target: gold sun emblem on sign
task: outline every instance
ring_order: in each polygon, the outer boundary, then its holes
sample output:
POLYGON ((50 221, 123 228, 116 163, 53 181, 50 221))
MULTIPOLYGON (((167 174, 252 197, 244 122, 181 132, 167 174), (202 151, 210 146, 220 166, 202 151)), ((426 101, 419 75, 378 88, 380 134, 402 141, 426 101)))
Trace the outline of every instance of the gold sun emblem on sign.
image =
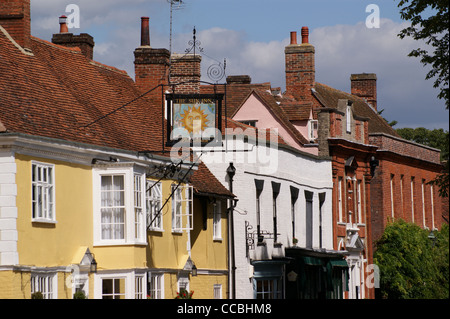
POLYGON ((189 108, 183 111, 185 112, 181 115, 181 122, 184 128, 190 133, 198 133, 206 129, 209 121, 207 118, 207 116, 201 108, 200 106, 194 106, 189 108))

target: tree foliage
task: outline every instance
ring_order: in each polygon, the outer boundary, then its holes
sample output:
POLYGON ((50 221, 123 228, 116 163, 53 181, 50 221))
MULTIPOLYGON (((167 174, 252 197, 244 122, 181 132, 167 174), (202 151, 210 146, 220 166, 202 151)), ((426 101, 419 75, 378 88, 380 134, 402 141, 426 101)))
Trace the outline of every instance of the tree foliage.
POLYGON ((449 225, 444 224, 441 231, 433 231, 434 239, 429 239, 430 231, 422 229, 417 225, 399 220, 387 226, 382 237, 376 243, 376 250, 374 254, 374 261, 380 269, 380 285, 382 297, 389 299, 442 299, 449 298, 449 225))
POLYGON ((441 150, 441 161, 446 161, 449 157, 449 131, 445 131, 442 129, 435 129, 431 130, 421 127, 416 128, 405 128, 397 129, 396 132, 403 138, 424 145, 435 148, 441 150))
POLYGON ((410 52, 409 56, 418 57, 423 65, 431 65, 431 70, 427 73, 426 80, 435 78, 434 87, 441 90, 437 97, 445 100, 447 110, 449 107, 449 32, 448 28, 449 20, 449 0, 401 0, 398 5, 402 19, 410 21, 411 25, 401 31, 399 35, 402 39, 407 36, 411 37, 415 40, 424 40, 427 45, 431 46, 434 51, 429 53, 428 49, 420 48, 414 50, 410 52), (429 11, 435 15, 428 15, 429 11))

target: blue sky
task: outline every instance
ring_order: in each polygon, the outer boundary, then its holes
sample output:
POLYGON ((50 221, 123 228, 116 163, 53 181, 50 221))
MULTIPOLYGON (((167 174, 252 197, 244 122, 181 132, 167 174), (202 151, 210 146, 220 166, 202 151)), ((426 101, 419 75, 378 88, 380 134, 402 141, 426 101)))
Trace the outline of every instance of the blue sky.
MULTIPOLYGON (((410 39, 400 40, 396 34, 409 24, 401 20, 396 0, 211 0, 186 0, 181 9, 173 11, 173 52, 184 52, 192 38, 193 26, 197 28, 197 37, 207 55, 221 61, 227 58, 227 75, 249 74, 254 82, 271 82, 274 87, 279 86, 284 88, 284 47, 288 44, 290 31, 297 31, 299 35, 302 26, 310 27, 310 42, 316 47, 316 81, 344 91, 350 91, 350 74, 355 73, 376 73, 378 78, 378 104, 385 118, 398 121, 396 128, 404 127, 449 128, 448 114, 443 101, 436 98, 438 91, 433 88, 433 81, 424 79, 427 72, 417 58, 406 57, 410 51, 422 45, 410 39), (365 22, 368 15, 365 8, 370 4, 376 4, 380 11, 380 28, 367 28, 365 22)), ((32 0, 32 35, 51 41, 52 34, 59 31, 58 16, 65 13, 67 4, 77 4, 80 9, 80 28, 69 30, 76 34, 86 32, 95 37, 94 60, 125 70, 134 78, 133 52, 140 42, 140 16, 150 16, 151 46, 169 48, 169 4, 167 0, 32 0)), ((204 59, 202 67, 204 71, 210 62, 204 59)))

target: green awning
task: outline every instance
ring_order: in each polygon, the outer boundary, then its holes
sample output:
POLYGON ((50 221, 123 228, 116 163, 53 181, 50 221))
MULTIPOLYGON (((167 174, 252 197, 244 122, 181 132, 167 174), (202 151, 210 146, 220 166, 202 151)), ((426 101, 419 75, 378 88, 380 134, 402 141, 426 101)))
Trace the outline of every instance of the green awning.
POLYGON ((348 268, 348 264, 346 260, 340 259, 336 260, 330 260, 329 263, 330 263, 332 267, 343 267, 348 268))
POLYGON ((314 257, 307 256, 303 256, 305 257, 302 257, 304 264, 314 266, 323 266, 322 259, 314 257))

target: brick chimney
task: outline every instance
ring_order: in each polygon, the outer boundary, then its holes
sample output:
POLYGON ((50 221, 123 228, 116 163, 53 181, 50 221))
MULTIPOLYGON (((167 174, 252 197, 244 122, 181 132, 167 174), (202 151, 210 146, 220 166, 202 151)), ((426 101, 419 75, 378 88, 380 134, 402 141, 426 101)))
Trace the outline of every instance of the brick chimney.
MULTIPOLYGON (((160 84, 168 85, 168 77, 170 61, 170 52, 166 49, 155 49, 150 46, 149 17, 141 17, 141 46, 135 49, 134 53, 135 59, 134 63, 135 65, 135 84, 144 92, 154 88, 160 84)), ((156 90, 152 94, 161 96, 161 90, 156 90)))
POLYGON ((301 32, 302 40, 302 44, 297 44, 297 32, 291 32, 290 43, 285 49, 285 56, 286 90, 286 94, 291 95, 300 101, 311 101, 311 90, 315 85, 315 47, 309 43, 309 29, 306 27, 302 27, 301 32))
POLYGON ((351 94, 358 96, 366 100, 368 104, 370 104, 376 111, 377 107, 377 87, 376 83, 377 79, 376 74, 372 73, 364 73, 360 74, 352 74, 350 78, 351 82, 351 94))
POLYGON ((31 45, 30 6, 30 0, 9 0, 3 1, 0 1, 0 24, 9 34, 22 48, 31 49, 31 45))
POLYGON ((81 49, 82 54, 90 60, 94 59, 93 58, 93 49, 95 44, 92 36, 86 33, 82 33, 79 35, 75 35, 72 33, 68 32, 68 28, 66 23, 67 17, 63 15, 59 17, 60 29, 60 33, 56 34, 53 34, 52 43, 64 46, 71 47, 77 47, 81 49))
POLYGON ((189 54, 172 54, 171 65, 171 76, 170 80, 171 84, 175 84, 182 83, 176 86, 175 89, 176 93, 187 94, 193 93, 197 94, 200 93, 201 64, 201 56, 197 55, 189 54))

